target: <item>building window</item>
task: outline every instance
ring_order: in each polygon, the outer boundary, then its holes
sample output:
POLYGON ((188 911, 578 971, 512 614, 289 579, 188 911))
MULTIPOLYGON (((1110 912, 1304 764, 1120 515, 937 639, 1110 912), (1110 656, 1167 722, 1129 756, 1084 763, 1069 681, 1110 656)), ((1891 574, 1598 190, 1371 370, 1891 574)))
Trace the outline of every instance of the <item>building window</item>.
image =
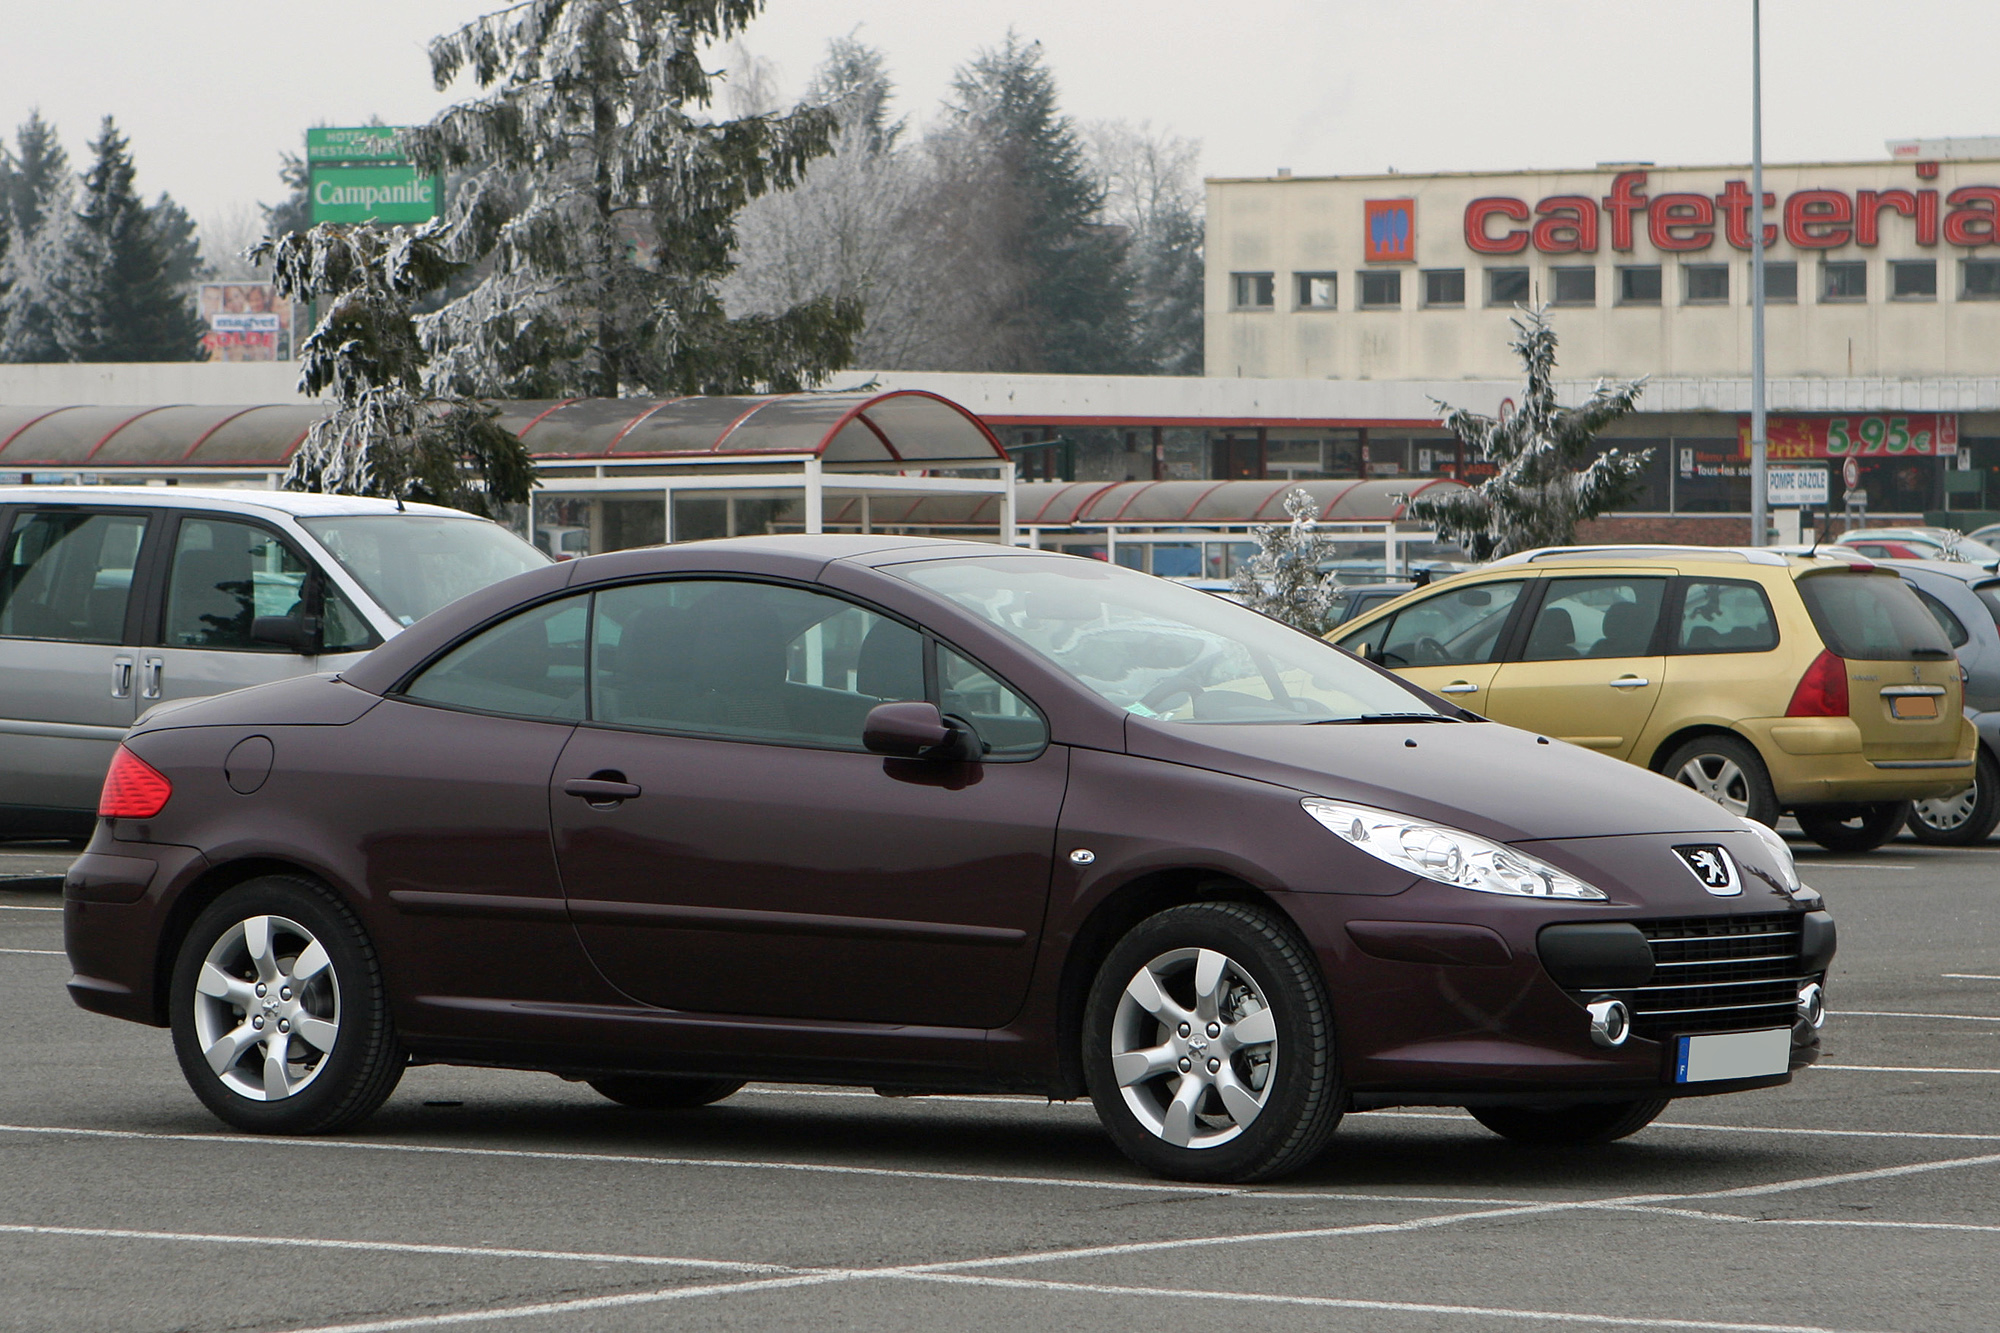
POLYGON ((1424 271, 1424 306, 1429 307, 1456 307, 1465 304, 1465 273, 1463 269, 1441 269, 1424 271))
POLYGON ((1931 259, 1894 261, 1889 262, 1890 297, 1897 300, 1935 300, 1937 295, 1936 261, 1931 259))
POLYGON ((1359 273, 1359 304, 1362 309, 1378 309, 1401 308, 1400 270, 1364 270, 1359 273))
POLYGON ((1621 266, 1618 270, 1619 281, 1618 300, 1619 305, 1657 305, 1661 302, 1662 274, 1660 265, 1621 266))
POLYGON ((1764 267, 1765 302, 1796 302, 1798 293, 1797 264, 1791 261, 1772 262, 1767 260, 1764 267))
POLYGON ((1729 266, 1725 264, 1690 264, 1683 266, 1684 302, 1688 304, 1727 304, 1729 297, 1729 266))
POLYGON ((1262 273, 1231 273, 1232 292, 1231 296, 1232 308, 1240 310, 1271 309, 1275 302, 1274 274, 1262 273))
POLYGON ((1588 266, 1564 266, 1551 269, 1553 304, 1560 306, 1594 306, 1596 302, 1596 268, 1588 266))
POLYGON ((2000 259, 1983 259, 1969 258, 1962 261, 1960 300, 2000 300, 2000 259))
POLYGON ((1487 305, 1492 306, 1505 306, 1528 301, 1530 296, 1529 270, 1524 267, 1494 267, 1485 270, 1487 279, 1487 305))
POLYGON ((1295 307, 1302 310, 1323 310, 1337 308, 1337 275, 1333 273, 1295 273, 1295 307))
POLYGON ((1863 301, 1867 295, 1867 267, 1865 261, 1825 261, 1820 264, 1821 274, 1820 299, 1824 302, 1863 301))

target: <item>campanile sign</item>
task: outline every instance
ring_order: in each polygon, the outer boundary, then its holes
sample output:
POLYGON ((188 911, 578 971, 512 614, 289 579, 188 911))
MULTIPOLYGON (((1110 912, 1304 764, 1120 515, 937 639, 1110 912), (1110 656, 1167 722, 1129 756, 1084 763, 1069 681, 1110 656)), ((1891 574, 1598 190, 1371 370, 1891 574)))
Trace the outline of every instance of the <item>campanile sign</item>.
POLYGON ((437 177, 423 173, 404 156, 395 127, 369 126, 309 129, 307 133, 308 191, 312 222, 409 224, 424 223, 437 215, 442 185, 437 177))

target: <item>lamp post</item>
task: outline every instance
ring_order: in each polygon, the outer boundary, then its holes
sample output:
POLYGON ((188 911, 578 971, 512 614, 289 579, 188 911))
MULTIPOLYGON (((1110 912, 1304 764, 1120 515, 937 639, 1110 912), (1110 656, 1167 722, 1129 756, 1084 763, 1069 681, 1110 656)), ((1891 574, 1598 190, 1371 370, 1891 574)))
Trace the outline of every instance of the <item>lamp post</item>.
POLYGON ((1765 546, 1768 527, 1767 498, 1767 435, 1765 370, 1765 228, 1761 122, 1761 0, 1752 0, 1752 154, 1751 303, 1752 329, 1750 474, 1751 478, 1752 546, 1765 546))

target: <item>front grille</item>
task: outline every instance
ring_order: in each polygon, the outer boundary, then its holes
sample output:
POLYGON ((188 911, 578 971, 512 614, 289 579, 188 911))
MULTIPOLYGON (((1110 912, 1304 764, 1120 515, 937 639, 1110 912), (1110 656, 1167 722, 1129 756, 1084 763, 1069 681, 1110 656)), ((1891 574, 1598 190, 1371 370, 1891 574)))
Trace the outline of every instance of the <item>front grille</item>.
POLYGON ((1802 915, 1793 912, 1748 915, 1667 919, 1634 922, 1650 943, 1657 963, 1650 984, 1627 995, 1635 1034, 1652 1039, 1678 1034, 1793 1026, 1799 988, 1808 978, 1802 974, 1802 915))

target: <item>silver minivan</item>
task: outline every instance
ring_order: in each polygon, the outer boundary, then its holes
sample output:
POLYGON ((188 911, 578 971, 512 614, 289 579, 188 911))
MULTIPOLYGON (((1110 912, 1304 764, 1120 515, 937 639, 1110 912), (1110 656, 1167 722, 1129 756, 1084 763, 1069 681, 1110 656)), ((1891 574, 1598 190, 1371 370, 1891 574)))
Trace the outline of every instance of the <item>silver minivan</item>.
POLYGON ((548 557, 497 524, 442 507, 362 498, 242 489, 141 486, 0 486, 0 490, 0 838, 87 836, 114 746, 139 715, 162 701, 214 694, 295 675, 340 669, 427 613, 479 588, 550 561, 548 557))

